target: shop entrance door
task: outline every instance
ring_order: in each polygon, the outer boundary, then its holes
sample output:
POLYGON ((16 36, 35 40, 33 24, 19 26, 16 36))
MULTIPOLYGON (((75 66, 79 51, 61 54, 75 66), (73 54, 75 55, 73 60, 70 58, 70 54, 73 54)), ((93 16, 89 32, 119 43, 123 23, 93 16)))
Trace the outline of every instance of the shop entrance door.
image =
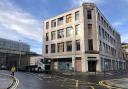
POLYGON ((93 60, 89 60, 88 63, 88 72, 96 72, 96 67, 97 61, 93 60))

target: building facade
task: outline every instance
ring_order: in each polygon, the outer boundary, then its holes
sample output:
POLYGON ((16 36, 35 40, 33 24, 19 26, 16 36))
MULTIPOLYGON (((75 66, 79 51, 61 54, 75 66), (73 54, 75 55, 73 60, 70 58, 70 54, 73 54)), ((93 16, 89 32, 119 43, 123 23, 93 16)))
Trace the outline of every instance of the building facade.
POLYGON ((121 42, 120 35, 110 24, 94 3, 83 3, 80 7, 70 11, 64 13, 44 21, 43 40, 43 56, 47 58, 51 58, 52 60, 52 66, 53 70, 58 71, 65 71, 72 70, 80 72, 85 72, 104 71, 115 70, 124 69, 125 67, 125 62, 123 59, 123 55, 121 51, 121 42))
POLYGON ((7 66, 5 67, 9 68, 14 65, 17 67, 20 67, 28 65, 29 61, 29 56, 27 56, 27 53, 31 52, 30 51, 30 46, 28 44, 18 41, 20 42, 5 39, 1 38, 0 39, 0 66, 7 66))
POLYGON ((128 43, 122 43, 122 47, 124 55, 123 55, 126 60, 126 67, 128 70, 128 43))

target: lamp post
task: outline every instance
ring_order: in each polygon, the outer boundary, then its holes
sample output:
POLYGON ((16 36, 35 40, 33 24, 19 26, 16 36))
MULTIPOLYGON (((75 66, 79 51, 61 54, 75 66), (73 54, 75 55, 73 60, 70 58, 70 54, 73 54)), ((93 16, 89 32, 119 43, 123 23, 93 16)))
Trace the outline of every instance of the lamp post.
POLYGON ((108 62, 104 61, 104 77, 106 72, 107 63, 108 62))
POLYGON ((19 53, 20 51, 19 56, 18 67, 20 70, 21 60, 21 40, 19 40, 19 53))

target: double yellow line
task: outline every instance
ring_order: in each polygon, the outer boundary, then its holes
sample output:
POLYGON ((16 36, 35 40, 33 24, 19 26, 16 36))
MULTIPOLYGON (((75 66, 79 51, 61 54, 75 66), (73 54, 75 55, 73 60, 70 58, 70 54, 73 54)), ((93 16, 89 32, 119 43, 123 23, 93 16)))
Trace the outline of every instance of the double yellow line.
POLYGON ((9 89, 16 89, 18 87, 19 81, 16 77, 13 77, 13 80, 15 81, 14 85, 9 89))
POLYGON ((112 86, 112 85, 105 84, 103 80, 101 81, 99 81, 99 85, 107 87, 109 89, 113 89, 111 88, 118 89, 123 89, 121 88, 112 86))
MULTIPOLYGON (((14 79, 12 80, 15 81, 12 86, 11 85, 9 89, 16 89, 18 87, 19 81, 16 77, 14 77, 10 76, 14 79)), ((11 76, 9 74, 1 73, 0 74, 2 75, 11 76)))

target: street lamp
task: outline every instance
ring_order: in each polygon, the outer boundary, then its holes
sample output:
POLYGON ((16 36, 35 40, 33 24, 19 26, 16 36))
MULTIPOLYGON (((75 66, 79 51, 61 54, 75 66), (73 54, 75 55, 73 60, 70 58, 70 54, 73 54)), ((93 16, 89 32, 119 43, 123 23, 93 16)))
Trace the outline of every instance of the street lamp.
POLYGON ((107 63, 108 62, 104 61, 104 77, 105 75, 107 65, 107 63))
POLYGON ((20 51, 19 56, 19 60, 18 67, 20 70, 21 58, 21 47, 22 43, 21 45, 21 40, 19 40, 19 53, 20 51))

